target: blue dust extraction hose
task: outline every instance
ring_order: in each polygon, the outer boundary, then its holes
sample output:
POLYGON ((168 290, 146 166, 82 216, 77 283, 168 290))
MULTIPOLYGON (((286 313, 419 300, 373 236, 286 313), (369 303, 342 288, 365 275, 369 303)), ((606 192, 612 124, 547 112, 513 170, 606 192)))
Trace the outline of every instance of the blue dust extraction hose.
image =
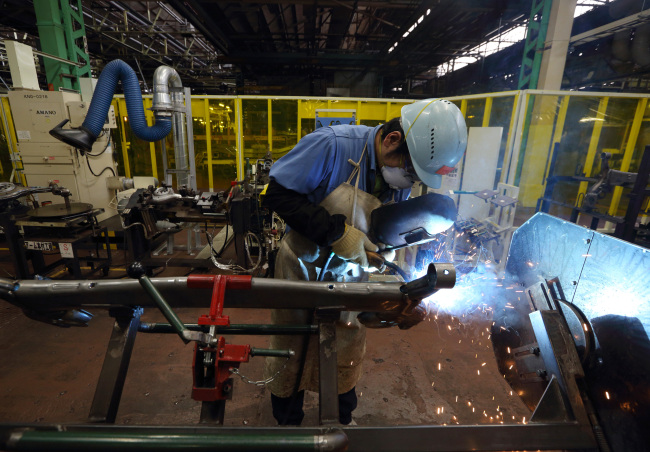
POLYGON ((131 129, 138 138, 151 142, 159 141, 169 134, 172 126, 170 117, 157 117, 154 126, 147 126, 143 107, 141 91, 137 77, 134 71, 127 63, 118 59, 107 64, 101 73, 96 86, 86 118, 81 126, 87 130, 96 138, 102 131, 117 86, 118 80, 122 82, 131 129))

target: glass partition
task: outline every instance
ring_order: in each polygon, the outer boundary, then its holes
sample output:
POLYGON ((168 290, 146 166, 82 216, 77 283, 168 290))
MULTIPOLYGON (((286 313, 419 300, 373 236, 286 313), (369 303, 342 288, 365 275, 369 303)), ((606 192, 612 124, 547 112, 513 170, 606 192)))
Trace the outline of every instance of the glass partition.
POLYGON ((207 186, 215 191, 224 190, 230 187, 230 182, 237 178, 237 123, 235 115, 235 99, 231 98, 225 99, 211 99, 200 100, 206 110, 205 115, 208 119, 206 123, 206 141, 205 152, 197 152, 197 142, 201 139, 195 135, 195 155, 197 159, 197 174, 199 165, 204 172, 210 176, 207 186))
POLYGON ((244 159, 248 159, 251 164, 257 160, 264 157, 266 152, 270 150, 270 138, 269 128, 270 118, 269 114, 270 106, 270 99, 242 99, 242 131, 243 155, 244 159))
MULTIPOLYGON (((515 182, 520 188, 520 202, 522 207, 535 208, 547 189, 546 196, 556 201, 548 213, 566 218, 570 217, 573 206, 583 206, 584 198, 589 188, 595 184, 602 171, 603 154, 607 156, 608 168, 616 170, 634 172, 638 167, 645 145, 650 144, 650 130, 647 125, 648 110, 646 97, 604 95, 534 94, 528 96, 529 108, 524 127, 515 182)), ((624 196, 630 190, 617 187, 597 198, 592 210, 605 214, 623 217, 630 198, 624 196)))
POLYGON ((294 100, 273 99, 271 102, 271 150, 273 159, 277 160, 291 150, 298 143, 298 103, 294 100))
MULTIPOLYGON (((561 204, 553 207, 552 213, 566 217, 574 205, 580 205, 588 188, 601 170, 601 156, 603 152, 610 154, 609 165, 612 169, 634 172, 638 168, 645 146, 650 143, 648 96, 607 93, 518 91, 505 93, 464 96, 449 99, 464 113, 468 127, 499 127, 503 128, 494 183, 501 182, 519 187, 518 209, 532 214, 548 185, 549 176, 554 176, 550 195, 561 204), (593 180, 578 180, 576 176, 593 180)), ((198 186, 200 190, 226 190, 232 181, 243 177, 244 158, 253 163, 271 150, 274 159, 278 159, 291 150, 302 137, 315 129, 316 110, 325 117, 334 117, 354 111, 357 125, 375 126, 400 115, 401 108, 414 100, 395 99, 318 98, 243 96, 192 96, 192 125, 198 186), (326 110, 346 110, 346 113, 326 110)), ((111 131, 115 158, 120 176, 154 176, 163 181, 162 146, 137 139, 131 131, 123 96, 116 96, 113 102, 119 127, 111 131)), ((10 109, 5 97, 3 101, 10 130, 0 123, 0 179, 9 179, 12 170, 7 133, 14 135, 10 109)), ((627 207, 629 189, 617 188, 597 201, 596 209, 621 217, 627 207)), ((175 167, 173 140, 170 135, 166 141, 168 167, 175 167)), ((151 96, 145 96, 143 102, 148 123, 152 125, 151 96)), ((467 163, 463 159, 455 176, 462 178, 463 169, 467 163)))

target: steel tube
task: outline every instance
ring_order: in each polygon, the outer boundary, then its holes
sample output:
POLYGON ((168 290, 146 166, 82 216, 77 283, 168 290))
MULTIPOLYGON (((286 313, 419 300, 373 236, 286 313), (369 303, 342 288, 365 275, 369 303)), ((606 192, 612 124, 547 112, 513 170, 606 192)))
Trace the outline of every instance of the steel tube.
MULTIPOLYGON (((35 446, 36 438, 32 435, 37 432, 49 434, 48 438, 61 443, 57 435, 72 434, 72 438, 83 438, 97 433, 117 439, 129 437, 141 438, 145 436, 159 437, 164 436, 186 438, 192 436, 202 438, 209 437, 222 446, 222 451, 234 438, 253 437, 268 438, 269 446, 255 446, 260 450, 290 450, 282 442, 284 437, 291 439, 297 435, 309 435, 317 441, 312 450, 341 450, 334 443, 344 439, 349 451, 377 452, 403 450, 429 452, 457 451, 563 450, 596 450, 597 446, 590 426, 576 423, 552 423, 517 425, 420 425, 410 426, 352 427, 342 426, 335 429, 320 427, 259 427, 147 426, 68 425, 62 424, 49 425, 33 424, 0 424, 0 450, 48 450, 49 443, 35 446), (334 442, 329 445, 323 444, 321 440, 334 442)), ((126 449, 127 445, 115 442, 110 450, 126 449)), ((252 450, 241 447, 237 450, 252 450)), ((156 452, 165 448, 160 446, 156 452)))
POLYGON ((276 349, 271 349, 251 348, 250 356, 258 356, 273 357, 288 358, 294 355, 294 353, 292 350, 276 349))
POLYGON ((344 450, 348 439, 343 432, 337 431, 316 436, 311 434, 279 432, 275 434, 271 433, 261 433, 255 434, 243 432, 229 435, 199 434, 166 434, 162 433, 154 434, 124 432, 119 434, 108 432, 85 432, 26 431, 13 433, 7 443, 7 450, 16 451, 86 451, 91 450, 95 452, 134 451, 146 451, 157 452, 161 450, 170 451, 257 451, 261 450, 298 451, 328 450, 335 451, 344 450), (337 446, 329 449, 318 449, 320 436, 337 446))
MULTIPOLYGON (((292 335, 315 334, 319 331, 317 325, 267 325, 245 324, 232 324, 228 327, 216 326, 216 333, 226 335, 292 335)), ((163 323, 142 323, 139 328, 139 332, 163 334, 176 333, 176 331, 171 324, 163 323)), ((192 331, 198 331, 209 332, 210 325, 189 324, 184 324, 185 328, 192 331)))
MULTIPOLYGON (((342 306, 344 310, 383 312, 397 308, 409 299, 400 290, 401 283, 358 283, 308 282, 253 278, 250 290, 226 290, 225 308, 309 308, 342 306)), ((81 307, 104 307, 129 306, 156 307, 153 301, 136 280, 85 280, 51 281, 22 280, 14 282, 6 279, 0 279, 0 287, 14 286, 12 291, 0 290, 0 298, 22 307, 44 310, 63 309, 81 307)), ((185 307, 210 307, 211 289, 187 289, 187 277, 171 277, 167 278, 150 278, 151 282, 172 308, 185 307)))
POLYGON ((149 295, 163 314, 165 318, 169 321, 171 326, 176 333, 180 335, 183 340, 183 333, 186 329, 184 324, 172 309, 148 277, 143 275, 138 280, 141 285, 149 295))

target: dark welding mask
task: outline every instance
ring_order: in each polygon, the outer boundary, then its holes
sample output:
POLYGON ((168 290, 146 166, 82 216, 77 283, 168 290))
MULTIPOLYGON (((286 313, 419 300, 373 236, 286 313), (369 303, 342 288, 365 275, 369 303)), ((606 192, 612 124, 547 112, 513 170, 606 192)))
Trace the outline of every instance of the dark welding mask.
POLYGON ((451 227, 456 219, 457 211, 453 200, 446 196, 433 193, 429 193, 405 201, 383 205, 372 211, 370 229, 368 235, 373 242, 385 244, 387 249, 395 249, 428 242, 436 238, 437 234, 445 231, 451 227))

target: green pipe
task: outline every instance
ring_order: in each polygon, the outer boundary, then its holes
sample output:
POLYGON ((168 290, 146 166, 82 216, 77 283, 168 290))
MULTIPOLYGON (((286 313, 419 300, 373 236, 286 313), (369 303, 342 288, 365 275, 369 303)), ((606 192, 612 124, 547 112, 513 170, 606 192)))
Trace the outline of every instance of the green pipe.
MULTIPOLYGON (((217 327, 216 330, 218 334, 243 335, 291 335, 316 334, 318 330, 317 325, 267 325, 245 324, 233 324, 228 327, 217 327)), ((138 332, 167 334, 169 333, 178 333, 171 324, 165 323, 140 323, 138 332)), ((184 324, 184 328, 188 330, 208 332, 210 325, 188 324, 184 324)))
POLYGON ((251 348, 250 356, 258 356, 277 357, 281 357, 288 358, 294 355, 296 353, 292 350, 274 349, 267 349, 255 348, 251 348))
POLYGON ((163 434, 60 431, 26 431, 14 432, 6 443, 6 451, 88 451, 99 452, 130 451, 149 451, 153 452, 168 451, 181 451, 185 452, 189 449, 193 451, 256 451, 263 450, 304 451, 325 450, 336 451, 345 450, 348 442, 347 436, 341 430, 317 435, 283 432, 254 434, 250 432, 238 434, 203 434, 197 433, 163 434), (323 444, 327 445, 325 449, 318 449, 323 444))
POLYGON ((176 333, 186 342, 187 342, 183 335, 183 333, 186 329, 184 324, 164 299, 148 277, 143 275, 138 278, 138 280, 147 293, 149 294, 157 306, 171 325, 176 333))

